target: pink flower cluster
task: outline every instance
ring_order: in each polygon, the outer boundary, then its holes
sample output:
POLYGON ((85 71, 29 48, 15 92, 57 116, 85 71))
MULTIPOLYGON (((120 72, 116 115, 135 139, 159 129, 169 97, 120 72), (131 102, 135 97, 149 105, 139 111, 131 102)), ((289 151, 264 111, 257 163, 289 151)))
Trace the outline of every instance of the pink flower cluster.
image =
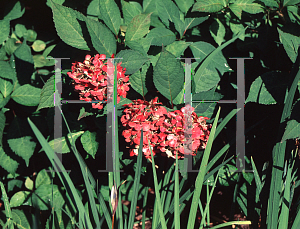
MULTIPOLYGON (((76 62, 72 64, 72 72, 68 72, 69 77, 74 80, 75 90, 80 93, 80 100, 90 101, 94 100, 98 100, 107 101, 108 74, 114 74, 114 67, 111 62, 105 61, 106 55, 102 54, 98 54, 93 57, 89 56, 91 55, 86 55, 85 59, 82 64, 81 62, 76 62)), ((120 66, 122 64, 118 62, 117 67, 117 101, 119 104, 120 96, 126 98, 127 92, 129 89, 129 76, 125 76, 126 69, 120 66)), ((92 103, 92 107, 102 110, 103 106, 102 101, 97 103, 92 103)), ((113 54, 111 58, 115 58, 113 54)))
POLYGON ((122 133, 126 142, 130 143, 130 156, 137 155, 141 136, 141 130, 143 127, 143 153, 146 158, 151 158, 148 139, 149 139, 153 155, 160 153, 169 157, 176 158, 176 152, 178 152, 178 158, 182 158, 186 154, 196 155, 195 154, 199 148, 203 149, 205 148, 209 137, 211 125, 206 124, 207 117, 198 117, 192 106, 187 106, 172 112, 168 112, 161 104, 157 102, 157 97, 149 102, 138 99, 129 104, 125 104, 124 114, 121 118, 121 122, 125 129, 122 133), (184 143, 186 144, 186 148, 184 147, 184 143))

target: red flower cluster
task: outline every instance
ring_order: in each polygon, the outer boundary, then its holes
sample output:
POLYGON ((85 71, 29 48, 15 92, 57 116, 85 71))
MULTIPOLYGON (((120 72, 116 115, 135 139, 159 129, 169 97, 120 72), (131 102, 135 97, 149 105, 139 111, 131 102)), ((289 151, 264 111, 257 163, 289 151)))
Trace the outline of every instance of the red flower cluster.
POLYGON ((163 155, 176 159, 176 152, 178 152, 178 158, 182 158, 186 154, 190 154, 194 155, 198 148, 205 149, 210 132, 208 129, 212 126, 206 124, 207 117, 198 117, 194 110, 194 108, 189 105, 173 112, 168 112, 161 104, 157 102, 157 97, 149 102, 138 99, 134 101, 134 104, 122 105, 128 107, 124 109, 124 114, 121 118, 122 125, 126 128, 125 129, 122 134, 125 138, 125 141, 131 143, 130 156, 137 155, 140 142, 141 130, 143 127, 143 153, 146 158, 151 158, 148 139, 150 140, 150 144, 153 154, 154 155, 160 152, 163 155), (186 148, 184 147, 184 143, 186 144, 186 148))
MULTIPOLYGON (((69 77, 75 80, 75 90, 80 92, 80 100, 90 101, 95 100, 102 100, 107 101, 107 79, 108 74, 114 74, 114 67, 112 63, 107 61, 105 63, 106 55, 102 54, 101 55, 97 54, 94 58, 89 55, 86 55, 85 60, 82 62, 84 63, 78 62, 73 63, 72 68, 72 72, 68 72, 69 77)), ((119 104, 120 96, 126 98, 127 92, 129 89, 129 83, 125 83, 129 81, 129 76, 125 76, 126 69, 120 66, 122 64, 118 62, 117 67, 117 101, 119 104)), ((97 103, 92 103, 92 108, 97 108, 101 110, 103 107, 103 102, 97 103)), ((114 58, 114 55, 111 56, 114 58)))

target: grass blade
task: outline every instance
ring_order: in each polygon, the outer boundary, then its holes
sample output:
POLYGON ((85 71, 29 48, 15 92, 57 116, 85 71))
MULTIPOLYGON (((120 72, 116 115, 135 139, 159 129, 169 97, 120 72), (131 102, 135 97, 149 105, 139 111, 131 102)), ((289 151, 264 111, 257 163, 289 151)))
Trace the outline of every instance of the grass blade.
POLYGON ((2 195, 2 197, 4 202, 5 210, 6 217, 8 218, 6 224, 7 225, 9 229, 13 228, 13 223, 12 214, 11 210, 10 205, 6 191, 3 183, 0 180, 0 184, 2 195))
POLYGON ((251 221, 233 221, 229 222, 223 223, 213 227, 211 227, 211 229, 215 229, 224 227, 234 225, 250 225, 251 223, 251 221))
POLYGON ((218 112, 215 118, 210 134, 204 153, 201 164, 199 172, 197 177, 196 180, 195 188, 192 200, 192 202, 189 216, 187 228, 190 229, 194 229, 195 222, 197 210, 198 200, 200 197, 201 192, 205 174, 206 174, 206 169, 213 142, 217 124, 219 117, 221 108, 219 108, 218 112))
POLYGON ((175 185, 174 202, 174 213, 175 225, 175 229, 180 229, 180 220, 179 203, 179 179, 178 162, 178 153, 176 153, 176 161, 174 175, 175 173, 175 185))

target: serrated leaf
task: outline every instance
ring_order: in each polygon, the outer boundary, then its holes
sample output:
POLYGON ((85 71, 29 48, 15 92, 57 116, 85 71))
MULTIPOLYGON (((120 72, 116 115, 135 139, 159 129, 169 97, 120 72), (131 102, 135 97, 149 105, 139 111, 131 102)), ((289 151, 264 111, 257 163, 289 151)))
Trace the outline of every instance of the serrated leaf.
POLYGON ((150 65, 151 64, 147 63, 142 66, 141 70, 138 71, 131 75, 129 79, 130 83, 130 86, 136 91, 143 96, 145 96, 148 91, 146 87, 146 74, 148 69, 150 65))
POLYGON ((31 84, 26 84, 18 88, 12 93, 11 98, 16 102, 23 105, 28 106, 36 106, 39 104, 39 100, 41 91, 41 89, 30 85, 31 84))
POLYGON ((7 97, 11 94, 12 90, 13 92, 13 87, 12 80, 7 79, 0 77, 0 91, 5 99, 7 97))
POLYGON ((225 7, 226 5, 224 7, 224 1, 222 0, 198 0, 194 5, 192 9, 192 12, 197 11, 201 12, 214 13, 219 11, 225 7))
POLYGON ((189 45, 193 43, 192 42, 178 41, 174 41, 174 42, 166 47, 166 50, 172 54, 176 57, 180 57, 184 52, 189 45))
POLYGON ((0 166, 4 169, 9 173, 13 174, 14 175, 18 167, 19 163, 11 158, 9 155, 7 155, 2 147, 0 147, 0 166))
POLYGON ((169 27, 169 21, 174 23, 180 21, 180 12, 178 8, 175 3, 170 0, 159 1, 159 0, 156 2, 156 6, 158 13, 158 15, 164 24, 168 27, 169 27))
POLYGON ((32 222, 33 216, 30 212, 27 212, 23 210, 13 209, 12 212, 12 216, 14 223, 14 225, 16 225, 18 229, 31 229, 32 222))
MULTIPOLYGON (((69 153, 70 151, 70 149, 68 143, 71 142, 71 136, 69 133, 68 135, 68 142, 67 141, 65 137, 62 137, 58 139, 54 139, 49 142, 49 144, 51 147, 55 152, 64 154, 65 153, 69 153), (61 149, 58 149, 58 148, 61 143, 61 149)), ((72 132, 72 137, 74 141, 84 133, 84 131, 78 131, 80 132, 73 133, 72 132)))
POLYGON ((89 33, 91 37, 92 43, 97 52, 101 54, 104 54, 110 57, 112 54, 116 53, 116 41, 114 36, 110 30, 104 25, 100 22, 87 18, 86 17, 86 21, 89 33))
POLYGON ((1 30, 0 37, 0 45, 2 45, 2 43, 6 40, 9 35, 10 31, 10 24, 9 20, 0 20, 0 26, 1 30))
POLYGON ((281 140, 281 142, 286 141, 284 140, 299 138, 300 136, 300 123, 295 120, 291 120, 287 122, 287 126, 286 126, 284 134, 281 140))
POLYGON ((167 51, 163 51, 160 56, 154 68, 153 81, 155 86, 161 94, 170 100, 171 100, 175 99, 182 89, 184 82, 184 71, 182 66, 179 60, 176 59, 176 57, 167 51))
POLYGON ((216 18, 212 24, 210 26, 210 32, 215 41, 219 46, 223 43, 226 31, 224 26, 221 21, 217 18, 216 18))
POLYGON ((126 25, 129 24, 134 17, 142 13, 143 10, 140 4, 137 2, 129 1, 131 2, 122 1, 122 9, 123 15, 125 22, 126 25))
POLYGON ((152 12, 148 14, 140 14, 134 17, 130 23, 129 23, 126 31, 125 40, 127 41, 131 41, 136 40, 145 36, 148 32, 150 25, 150 20, 152 12))
POLYGON ((47 184, 51 184, 51 179, 48 172, 44 169, 40 171, 37 175, 35 182, 35 188, 37 189, 39 186, 47 184))
POLYGON ((54 92, 55 94, 54 87, 54 77, 56 76, 53 76, 49 78, 43 87, 41 91, 39 103, 37 110, 37 111, 43 108, 47 108, 54 107, 54 92))
POLYGON ((4 19, 11 20, 13 20, 22 17, 25 11, 25 7, 23 6, 22 5, 20 1, 12 0, 11 1, 10 0, 5 8, 4 17, 4 19))
POLYGON ((293 63, 294 63, 297 57, 297 52, 300 45, 300 37, 292 35, 293 34, 283 32, 283 31, 278 28, 277 28, 279 33, 279 37, 281 42, 282 43, 287 54, 293 63))
MULTIPOLYGON (((201 41, 193 43, 189 46, 193 52, 194 58, 201 58, 195 60, 200 63, 201 62, 211 53, 216 49, 214 46, 206 42, 201 41)), ((220 52, 216 54, 216 55, 208 65, 207 67, 209 70, 213 70, 217 69, 222 75, 226 72, 231 70, 225 58, 222 53, 223 52, 220 52)))
POLYGON ((82 28, 77 20, 77 13, 73 10, 67 7, 57 4, 52 1, 52 6, 53 18, 57 32, 57 33, 62 40, 67 44, 73 47, 84 50, 90 50, 84 37, 83 36, 82 28))
POLYGON ((99 9, 100 7, 100 14, 102 19, 107 26, 115 35, 118 35, 119 29, 120 31, 121 20, 120 11, 115 1, 113 0, 100 0, 99 9))
POLYGON ((160 28, 155 28, 151 29, 149 33, 147 34, 147 38, 152 39, 151 44, 151 45, 162 46, 166 46, 173 43, 176 39, 176 37, 174 33, 170 30, 165 28, 159 27, 160 28))
POLYGON ((11 197, 10 202, 10 206, 13 207, 18 207, 22 205, 30 194, 31 194, 30 191, 20 191, 18 192, 17 192, 11 197))
POLYGON ((95 156, 98 149, 99 144, 96 140, 96 132, 94 132, 86 131, 81 137, 80 139, 84 149, 85 149, 87 153, 93 157, 95 160, 95 156))
POLYGON ((142 66, 148 59, 147 57, 133 50, 121 50, 116 56, 116 58, 124 58, 117 61, 120 62, 122 62, 121 66, 127 69, 125 73, 126 75, 135 73, 138 69, 139 70, 142 66))
POLYGON ((194 77, 195 85, 196 92, 208 91, 209 90, 218 84, 220 80, 220 77, 217 71, 215 71, 205 68, 204 71, 199 68, 194 77))
POLYGON ((273 72, 267 72, 255 79, 250 88, 250 91, 245 103, 252 102, 256 102, 260 104, 269 105, 271 104, 282 103, 284 102, 287 91, 288 85, 287 77, 281 73, 279 72, 271 71, 273 72))
POLYGON ((15 83, 17 79, 15 70, 11 67, 9 63, 5 61, 0 61, 0 76, 6 79, 8 79, 12 80, 13 84, 15 83))
POLYGON ((284 0, 283 3, 283 7, 296 5, 296 4, 300 3, 300 0, 284 0))
POLYGON ((187 13, 190 8, 194 3, 194 0, 175 0, 176 3, 178 7, 183 13, 187 13))
POLYGON ((30 131, 28 123, 26 121, 16 117, 13 121, 9 127, 8 132, 7 139, 8 137, 7 143, 8 141, 9 146, 12 150, 14 152, 19 156, 23 158, 26 163, 27 168, 29 164, 29 160, 33 154, 36 146, 36 142, 34 141, 30 131))

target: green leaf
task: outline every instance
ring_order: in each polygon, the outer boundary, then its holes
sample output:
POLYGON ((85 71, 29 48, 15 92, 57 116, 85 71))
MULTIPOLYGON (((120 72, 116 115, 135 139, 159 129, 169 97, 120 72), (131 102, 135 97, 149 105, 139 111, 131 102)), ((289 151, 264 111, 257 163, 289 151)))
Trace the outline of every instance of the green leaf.
POLYGON ((152 38, 147 38, 147 37, 145 38, 141 38, 136 40, 130 41, 125 41, 125 44, 129 46, 132 49, 146 56, 151 44, 152 40, 152 38))
POLYGON ((143 10, 140 4, 137 2, 129 1, 131 2, 122 1, 122 9, 123 15, 125 22, 126 25, 129 24, 134 17, 142 13, 143 11, 143 10))
POLYGON ((151 12, 155 15, 157 16, 158 14, 156 7, 156 4, 157 0, 144 0, 143 3, 143 12, 146 13, 151 13, 151 12))
POLYGON ((43 51, 46 47, 46 45, 44 41, 40 40, 35 40, 33 44, 32 43, 32 47, 35 52, 39 52, 43 51))
POLYGON ((176 3, 179 8, 183 13, 187 13, 190 8, 194 3, 194 0, 175 0, 176 3))
POLYGON ((226 31, 224 26, 221 21, 217 18, 216 17, 214 21, 210 26, 210 32, 215 41, 219 46, 223 43, 226 31))
POLYGON ((2 45, 2 43, 6 40, 9 35, 10 31, 10 24, 9 20, 0 20, 0 26, 1 30, 0 37, 0 45, 2 45))
POLYGON ((128 41, 136 40, 145 36, 148 32, 150 25, 150 18, 152 13, 148 13, 150 14, 140 14, 134 17, 130 23, 129 24, 126 31, 125 40, 128 41))
POLYGON ((49 108, 54 107, 54 92, 55 94, 54 87, 54 80, 55 76, 53 76, 49 78, 43 87, 41 91, 40 98, 38 106, 37 111, 43 108, 49 108))
POLYGON ((12 80, 8 79, 7 79, 0 77, 0 91, 5 99, 7 97, 11 94, 12 90, 13 92, 13 87, 12 80))
POLYGON ((199 68, 194 77, 195 85, 196 89, 196 93, 210 90, 212 88, 217 85, 220 80, 220 77, 217 71, 213 71, 206 68, 203 70, 199 68))
POLYGON ((84 50, 90 50, 85 39, 83 35, 82 29, 77 19, 77 12, 67 7, 57 4, 52 1, 52 6, 53 18, 57 32, 58 36, 67 44, 73 47, 84 50))
POLYGON ((242 12, 242 7, 240 5, 234 4, 230 4, 229 7, 232 12, 241 20, 242 12))
POLYGON ((116 56, 116 58, 124 58, 117 61, 120 62, 122 62, 121 66, 127 69, 125 73, 126 75, 135 73, 135 72, 139 70, 142 66, 148 59, 147 57, 133 50, 121 50, 116 56))
POLYGON ((42 89, 34 87, 29 84, 26 84, 18 88, 13 92, 11 96, 14 101, 20 104, 27 106, 37 106, 39 103, 39 101, 41 90, 42 89))
MULTIPOLYGON (((243 25, 243 24, 231 22, 230 23, 229 25, 232 32, 233 32, 233 36, 237 34, 245 29, 243 25)), ((245 37, 246 36, 243 36, 239 37, 243 42, 245 38, 245 37)))
MULTIPOLYGON (((49 142, 49 144, 54 151, 58 153, 69 153, 70 151, 69 145, 68 144, 71 140, 71 136, 69 133, 68 136, 69 141, 67 143, 66 137, 62 137, 58 139, 54 139, 49 142), (58 149, 58 145, 61 144, 62 148, 60 149, 58 149)), ((74 141, 77 141, 75 140, 85 132, 83 131, 78 131, 80 132, 72 133, 72 137, 74 141)))
POLYGON ((146 87, 146 74, 148 69, 150 65, 147 61, 142 67, 142 68, 130 76, 129 80, 130 82, 130 86, 136 91, 143 96, 145 96, 146 95, 148 91, 146 87))
POLYGON ((39 186, 47 184, 51 184, 51 179, 48 172, 44 169, 42 169, 37 175, 35 182, 35 188, 37 189, 39 186))
POLYGON ((27 41, 32 42, 34 42, 35 41, 37 37, 37 33, 33 30, 29 30, 31 29, 27 30, 24 34, 24 37, 27 41))
POLYGON ((80 139, 84 149, 85 149, 88 154, 90 154, 95 160, 95 156, 98 149, 99 144, 96 140, 96 132, 94 132, 86 131, 81 137, 80 139))
POLYGON ((121 21, 120 11, 115 1, 113 0, 100 0, 100 4, 99 5, 101 18, 109 29, 116 35, 118 35, 120 29, 121 21))
POLYGON ((221 169, 219 171, 218 182, 223 186, 228 186, 233 182, 237 181, 239 175, 235 171, 238 169, 234 166, 229 164, 222 166, 221 169))
POLYGON ((30 190, 33 190, 34 184, 32 180, 31 181, 30 177, 27 177, 25 181, 25 187, 30 190))
POLYGON ((0 114, 0 146, 4 145, 2 143, 3 133, 5 126, 6 118, 4 113, 1 109, 0 114))
POLYGON ((283 3, 283 7, 296 5, 296 4, 300 3, 300 0, 284 0, 283 3))
POLYGON ((147 36, 147 38, 153 39, 152 40, 151 45, 162 46, 166 46, 173 43, 176 39, 176 37, 174 33, 168 29, 160 27, 159 28, 155 28, 151 29, 147 36))
POLYGON ((283 32, 283 31, 278 28, 277 28, 279 33, 279 37, 281 42, 282 43, 287 54, 293 63, 295 62, 297 55, 298 48, 300 45, 300 37, 292 35, 293 34, 283 32))
MULTIPOLYGON (((212 45, 206 42, 201 41, 193 43, 189 46, 193 52, 194 58, 201 58, 195 60, 200 63, 212 53, 216 48, 212 45)), ((220 73, 222 75, 226 72, 230 71, 230 68, 227 62, 227 61, 223 55, 222 52, 218 52, 207 66, 208 69, 213 71, 213 70, 217 69, 220 73)))
POLYGON ((252 102, 258 102, 256 103, 267 105, 279 103, 284 103, 288 87, 288 83, 286 75, 279 72, 272 71, 270 72, 264 73, 263 75, 258 77, 251 85, 249 94, 245 102, 245 103, 252 102))
POLYGON ((15 71, 8 62, 4 61, 0 61, 0 76, 6 79, 12 80, 13 84, 17 81, 16 73, 15 71))
POLYGON ((167 51, 163 51, 160 56, 154 68, 153 81, 155 86, 161 94, 170 100, 171 100, 175 99, 182 89, 184 82, 184 71, 180 61, 176 59, 176 57, 167 51))
POLYGON ((5 50, 8 55, 10 55, 14 53, 14 51, 22 44, 16 43, 18 41, 14 38, 9 38, 6 42, 4 48, 5 46, 5 50))
POLYGON ((49 64, 49 60, 47 60, 43 55, 37 54, 39 55, 35 55, 33 56, 34 66, 36 68, 41 68, 47 65, 48 62, 49 64))
POLYGON ((166 47, 166 50, 172 54, 176 57, 180 57, 184 52, 189 45, 193 43, 192 42, 178 41, 174 41, 174 42, 166 47))
POLYGON ((287 122, 287 125, 283 136, 281 140, 281 142, 286 141, 284 140, 299 138, 300 136, 300 123, 295 120, 291 120, 287 122))
POLYGON ((92 43, 97 52, 101 54, 104 54, 110 57, 112 54, 116 53, 116 41, 114 36, 108 28, 100 22, 90 19, 86 18, 86 21, 89 33, 91 37, 92 43))
POLYGON ((17 192, 11 197, 10 202, 10 206, 13 207, 18 207, 22 205, 23 205, 23 204, 27 198, 29 195, 30 197, 31 192, 29 191, 20 191, 18 192, 17 192))
POLYGON ((207 16, 205 17, 200 17, 190 18, 186 18, 184 19, 184 23, 180 24, 180 22, 176 28, 180 34, 181 39, 189 28, 190 29, 200 24, 205 21, 210 17, 207 16))
POLYGON ((24 5, 23 7, 20 1, 12 0, 11 1, 10 0, 6 6, 4 14, 4 19, 9 20, 13 20, 22 17, 23 13, 24 15, 25 10, 24 5))
POLYGON ((13 209, 12 211, 12 215, 15 226, 16 225, 18 229, 29 229, 33 228, 30 226, 34 224, 32 222, 33 216, 30 212, 28 212, 23 210, 13 209))
POLYGON ((95 20, 98 21, 98 17, 100 17, 100 9, 99 5, 100 1, 98 0, 92 0, 88 6, 87 9, 87 17, 95 20))
POLYGON ((19 163, 11 158, 8 154, 7 155, 2 147, 0 147, 0 166, 4 169, 9 173, 13 174, 14 175, 18 167, 19 163))
POLYGON ((16 117, 12 122, 10 126, 9 127, 7 137, 9 146, 16 154, 24 159, 26 163, 27 168, 29 164, 29 160, 33 154, 36 146, 36 142, 34 140, 33 142, 33 137, 31 132, 26 121, 16 117))
POLYGON ((17 36, 21 38, 22 37, 24 36, 27 30, 25 26, 26 25, 20 24, 16 24, 15 28, 15 32, 17 36))
POLYGON ((64 198, 59 190, 57 185, 50 184, 46 184, 40 186, 35 190, 33 195, 32 196, 32 201, 33 205, 38 207, 41 210, 49 210, 51 206, 52 207, 56 210, 60 209, 64 204, 65 203, 64 198))
POLYGON ((174 23, 180 21, 180 12, 178 8, 175 3, 170 0, 166 0, 162 1, 158 0, 156 3, 156 7, 158 12, 158 15, 164 24, 168 27, 169 27, 169 21, 174 23))
POLYGON ((194 5, 192 9, 192 12, 197 11, 201 12, 214 13, 219 11, 225 7, 227 6, 225 5, 223 0, 198 0, 194 5))
MULTIPOLYGON (((233 12, 238 16, 239 13, 235 13, 234 11, 235 11, 239 12, 240 9, 246 12, 251 14, 255 14, 259 13, 264 12, 262 5, 261 5, 257 3, 253 1, 255 0, 236 0, 238 1, 234 2, 233 6, 229 5, 229 6, 231 10, 234 9, 233 12)), ((241 11, 240 10, 240 15, 241 15, 241 11)))

